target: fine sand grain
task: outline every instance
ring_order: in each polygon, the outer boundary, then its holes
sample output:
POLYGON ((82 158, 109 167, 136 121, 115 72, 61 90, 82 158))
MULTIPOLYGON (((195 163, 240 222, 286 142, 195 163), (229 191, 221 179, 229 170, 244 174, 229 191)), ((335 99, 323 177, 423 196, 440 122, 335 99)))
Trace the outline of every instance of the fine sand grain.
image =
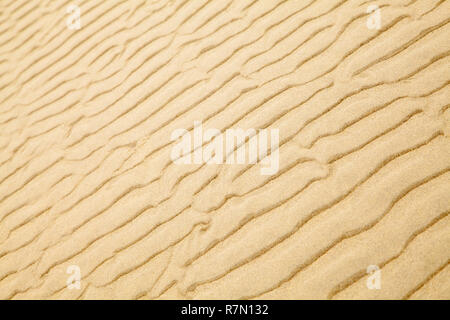
POLYGON ((0 299, 450 299, 450 86, 450 0, 136 0, 130 1, 0 0, 0 299), (182 128, 193 131, 195 121, 201 121, 204 129, 215 128, 222 132, 230 128, 279 130, 279 169, 274 175, 260 175, 261 164, 177 164, 172 161, 172 131, 182 128), (77 12, 71 5, 79 6, 80 22, 73 17, 77 12))

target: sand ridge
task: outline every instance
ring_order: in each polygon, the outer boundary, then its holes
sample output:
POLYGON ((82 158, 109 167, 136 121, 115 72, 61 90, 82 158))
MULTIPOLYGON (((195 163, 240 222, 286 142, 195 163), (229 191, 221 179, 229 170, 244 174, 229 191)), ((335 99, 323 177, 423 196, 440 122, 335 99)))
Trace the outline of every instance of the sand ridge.
MULTIPOLYGON (((449 299, 450 212, 450 74, 450 1, 437 0, 242 0, 74 1, 4 0, 0 2, 0 299, 449 299), (195 121, 201 121, 204 129, 278 130, 279 169, 271 175, 261 175, 262 163, 224 164, 193 163, 180 165, 171 160, 173 131, 182 128, 193 134, 195 121), (368 280, 379 275, 381 288, 369 289, 368 280), (375 274, 367 272, 369 265, 378 268, 375 274)), ((225 156, 235 156, 238 146, 225 156)), ((248 138, 239 147, 250 147, 248 138)))

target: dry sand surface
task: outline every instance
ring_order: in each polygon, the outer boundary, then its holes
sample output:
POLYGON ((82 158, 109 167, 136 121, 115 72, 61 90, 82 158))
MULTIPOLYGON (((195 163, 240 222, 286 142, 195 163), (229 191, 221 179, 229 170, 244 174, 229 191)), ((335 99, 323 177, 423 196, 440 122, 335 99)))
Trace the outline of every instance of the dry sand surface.
MULTIPOLYGON (((450 299, 450 107, 450 1, 442 0, 212 0, 146 0, 126 1, 0 0, 0 299, 450 299), (279 148, 272 149, 268 157, 278 152, 279 166, 274 174, 261 174, 262 163, 221 164, 173 162, 173 131, 181 128, 193 133, 195 121, 201 121, 203 128, 224 131, 230 128, 279 130, 279 148)), ((248 138, 240 147, 250 150, 248 138)), ((236 156, 237 148, 225 156, 236 156)))

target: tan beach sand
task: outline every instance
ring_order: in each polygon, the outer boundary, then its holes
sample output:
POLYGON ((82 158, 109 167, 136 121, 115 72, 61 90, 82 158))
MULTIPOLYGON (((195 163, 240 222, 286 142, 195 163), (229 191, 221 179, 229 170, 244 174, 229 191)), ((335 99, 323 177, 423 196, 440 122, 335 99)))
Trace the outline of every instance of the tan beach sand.
POLYGON ((0 299, 450 299, 450 107, 450 1, 440 0, 212 0, 144 0, 128 1, 0 0, 0 299), (260 175, 261 164, 175 164, 170 157, 175 143, 170 136, 178 128, 193 130, 194 121, 201 121, 204 128, 215 128, 223 132, 230 128, 279 130, 279 170, 273 175, 260 175), (75 18, 77 10, 66 11, 71 4, 80 7, 80 22, 75 18))

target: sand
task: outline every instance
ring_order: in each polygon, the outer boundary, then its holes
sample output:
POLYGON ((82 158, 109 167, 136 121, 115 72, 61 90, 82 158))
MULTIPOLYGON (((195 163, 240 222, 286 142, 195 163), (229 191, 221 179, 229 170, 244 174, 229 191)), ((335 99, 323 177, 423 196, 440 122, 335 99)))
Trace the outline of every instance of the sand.
POLYGON ((450 108, 450 1, 440 0, 246 0, 74 1, 52 0, 0 0, 0 299, 450 299, 450 108), (170 157, 175 142, 170 135, 179 128, 192 132, 196 120, 205 128, 223 132, 231 128, 279 131, 279 169, 273 174, 263 175, 260 163, 222 164, 199 163, 177 164, 170 157))

